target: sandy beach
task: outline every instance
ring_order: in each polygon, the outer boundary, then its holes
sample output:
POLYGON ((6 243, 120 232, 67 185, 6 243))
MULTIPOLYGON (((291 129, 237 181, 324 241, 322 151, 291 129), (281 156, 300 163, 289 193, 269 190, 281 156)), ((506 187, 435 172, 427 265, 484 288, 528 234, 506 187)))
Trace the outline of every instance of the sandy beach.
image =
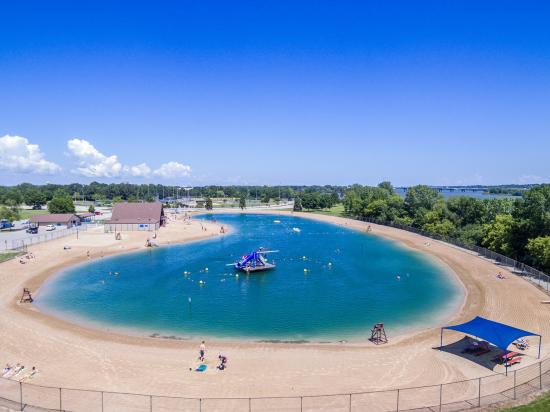
MULTIPOLYGON (((39 312, 30 305, 18 303, 24 286, 37 293, 44 280, 64 267, 87 260, 87 250, 91 259, 98 259, 111 254, 143 249, 149 232, 124 232, 121 241, 99 229, 92 229, 78 235, 59 239, 28 248, 37 257, 22 265, 17 259, 0 264, 0 348, 0 363, 15 362, 37 367, 40 372, 30 381, 40 385, 188 397, 246 397, 310 395, 378 390, 437 384, 490 375, 494 370, 450 353, 433 349, 439 345, 439 326, 395 338, 391 336, 389 344, 377 346, 367 341, 350 343, 265 343, 242 341, 225 342, 207 341, 208 371, 202 374, 190 372, 189 368, 195 366, 199 341, 160 339, 122 335, 114 332, 96 330, 75 325, 39 312), (215 370, 217 353, 222 352, 230 358, 229 368, 222 372, 215 370)), ((383 226, 371 225, 371 236, 382 236, 427 254, 449 267, 460 280, 466 291, 464 304, 448 321, 453 324, 469 320, 477 315, 500 321, 547 336, 550 331, 550 309, 539 302, 548 297, 534 285, 471 253, 415 234, 383 226), (495 276, 500 270, 507 278, 501 281, 495 276)), ((189 225, 171 216, 167 227, 160 230, 157 241, 162 245, 222 235, 219 223, 202 223, 193 219, 189 225)), ((366 232, 367 223, 319 214, 295 213, 294 215, 310 219, 317 219, 366 232)), ((533 344, 521 366, 536 362, 537 339, 531 338, 533 344)), ((449 331, 445 336, 445 344, 458 340, 463 336, 449 331)), ((543 338, 542 358, 548 354, 550 346, 543 338)), ((291 213, 270 211, 270 215, 291 213)), ((503 367, 495 367, 494 371, 503 372, 503 367)))

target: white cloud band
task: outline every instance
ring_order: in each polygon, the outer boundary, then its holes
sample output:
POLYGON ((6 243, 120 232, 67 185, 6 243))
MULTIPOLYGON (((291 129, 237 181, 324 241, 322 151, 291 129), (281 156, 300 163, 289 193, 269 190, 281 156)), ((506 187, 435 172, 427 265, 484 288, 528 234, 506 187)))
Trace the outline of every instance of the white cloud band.
POLYGON ((0 169, 18 173, 54 174, 60 171, 61 167, 55 163, 46 160, 38 145, 29 143, 28 139, 18 136, 6 135, 0 138, 0 169))

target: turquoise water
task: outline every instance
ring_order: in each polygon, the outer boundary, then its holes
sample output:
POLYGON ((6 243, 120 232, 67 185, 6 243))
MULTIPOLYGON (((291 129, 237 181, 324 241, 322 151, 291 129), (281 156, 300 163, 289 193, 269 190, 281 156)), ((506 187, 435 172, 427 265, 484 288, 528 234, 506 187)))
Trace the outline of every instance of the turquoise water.
POLYGON ((415 327, 429 326, 441 321, 460 303, 462 290, 448 271, 423 255, 376 236, 317 221, 287 216, 253 215, 205 215, 202 219, 216 219, 232 227, 232 232, 226 236, 187 244, 170 246, 104 258, 70 268, 48 280, 37 297, 36 305, 42 310, 73 321, 109 328, 163 336, 239 338, 285 340, 337 340, 365 336, 375 322, 384 322, 390 332, 415 327), (260 246, 281 251, 268 257, 275 259, 277 268, 273 271, 249 275, 238 273, 225 265, 260 246), (302 229, 299 233, 292 231, 293 226, 302 229))

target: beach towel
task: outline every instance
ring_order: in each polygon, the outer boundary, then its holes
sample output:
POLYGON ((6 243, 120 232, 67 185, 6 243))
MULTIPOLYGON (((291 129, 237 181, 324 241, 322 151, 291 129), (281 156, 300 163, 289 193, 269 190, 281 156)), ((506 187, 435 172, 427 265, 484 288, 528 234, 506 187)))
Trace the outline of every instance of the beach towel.
POLYGON ((207 365, 205 364, 201 364, 194 370, 198 372, 202 372, 206 371, 207 367, 207 365))

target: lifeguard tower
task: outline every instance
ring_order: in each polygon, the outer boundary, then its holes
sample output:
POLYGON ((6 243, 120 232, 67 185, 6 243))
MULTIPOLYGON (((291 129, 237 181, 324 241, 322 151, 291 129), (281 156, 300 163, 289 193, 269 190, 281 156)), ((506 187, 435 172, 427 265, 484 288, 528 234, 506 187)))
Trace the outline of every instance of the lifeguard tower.
POLYGON ((33 301, 33 299, 30 290, 27 288, 25 288, 24 287, 22 296, 20 300, 20 303, 32 303, 33 301))
POLYGON ((380 344, 387 343, 388 341, 387 337, 383 323, 378 323, 373 326, 373 328, 371 331, 371 337, 369 340, 377 345, 380 344))

